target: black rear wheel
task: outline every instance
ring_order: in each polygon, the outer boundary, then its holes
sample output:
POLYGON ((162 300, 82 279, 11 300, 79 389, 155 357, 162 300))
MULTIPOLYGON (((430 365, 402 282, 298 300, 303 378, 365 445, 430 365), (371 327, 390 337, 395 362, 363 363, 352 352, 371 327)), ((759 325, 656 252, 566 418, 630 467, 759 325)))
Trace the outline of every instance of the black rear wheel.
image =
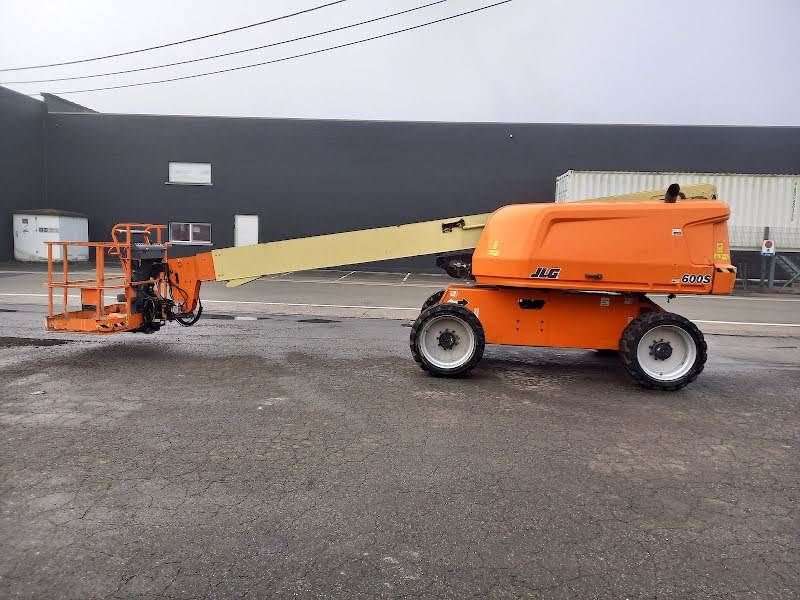
POLYGON ((483 328, 477 317, 469 310, 459 304, 445 303, 432 306, 423 311, 412 326, 410 337, 410 348, 415 361, 425 370, 436 376, 452 377, 464 375, 477 365, 482 357, 485 347, 485 336, 483 328))
POLYGON ((657 311, 645 313, 630 322, 623 332, 620 342, 620 354, 625 368, 637 383, 647 388, 673 391, 681 388, 695 380, 704 367, 707 357, 707 346, 702 333, 695 324, 684 317, 673 313, 657 311))

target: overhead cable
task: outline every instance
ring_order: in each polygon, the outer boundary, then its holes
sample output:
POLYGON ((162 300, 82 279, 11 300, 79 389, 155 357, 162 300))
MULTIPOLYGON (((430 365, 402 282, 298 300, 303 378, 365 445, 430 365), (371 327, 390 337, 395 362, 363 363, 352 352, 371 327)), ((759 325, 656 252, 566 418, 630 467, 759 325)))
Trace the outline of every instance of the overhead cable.
MULTIPOLYGON (((416 25, 385 33, 337 45, 284 57, 235 67, 200 73, 157 80, 86 89, 55 91, 50 93, 59 95, 92 92, 155 85, 238 71, 292 60, 304 57, 315 55, 380 39, 419 29, 479 12, 512 2, 512 0, 502 0, 497 2, 474 9, 416 25)), ((29 94, 35 96, 41 94, 29 94)))
POLYGON ((250 24, 221 31, 144 48, 111 54, 67 61, 47 64, 0 68, 0 72, 7 71, 16 71, 69 65, 102 60, 151 51, 210 38, 264 25, 308 13, 342 3, 349 0, 335 0, 324 4, 250 24))
POLYGON ((254 47, 186 60, 144 67, 86 75, 44 79, 16 81, 2 81, 0 85, 14 85, 38 83, 46 83, 94 78, 140 72, 188 64, 231 56, 255 51, 304 40, 329 34, 372 23, 420 10, 449 1, 447 0, 436 0, 426 4, 386 15, 318 32, 254 47))

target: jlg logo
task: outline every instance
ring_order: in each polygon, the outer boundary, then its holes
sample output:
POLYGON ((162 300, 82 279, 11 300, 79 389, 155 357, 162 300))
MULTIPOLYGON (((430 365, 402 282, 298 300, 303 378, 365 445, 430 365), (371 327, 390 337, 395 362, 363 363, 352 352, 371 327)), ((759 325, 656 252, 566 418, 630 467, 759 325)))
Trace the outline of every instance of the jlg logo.
POLYGON ((553 267, 537 267, 534 273, 531 274, 530 278, 549 279, 558 279, 560 275, 561 268, 553 267))

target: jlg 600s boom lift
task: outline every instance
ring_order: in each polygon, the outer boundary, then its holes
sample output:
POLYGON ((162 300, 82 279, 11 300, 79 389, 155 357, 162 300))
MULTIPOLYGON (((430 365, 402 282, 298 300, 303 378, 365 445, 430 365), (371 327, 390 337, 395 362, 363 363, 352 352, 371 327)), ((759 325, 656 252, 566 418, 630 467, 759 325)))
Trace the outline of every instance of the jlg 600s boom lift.
POLYGON ((717 200, 710 185, 685 190, 690 199, 679 199, 676 185, 666 193, 648 193, 567 204, 530 204, 506 206, 489 215, 479 215, 216 250, 185 258, 168 258, 168 245, 162 238, 164 226, 132 224, 114 226, 111 242, 88 244, 96 250, 96 279, 71 281, 66 262, 60 275, 55 272, 52 247, 61 244, 63 257, 70 242, 50 243, 48 330, 106 333, 129 331, 156 332, 167 320, 192 325, 201 317, 200 288, 202 281, 227 281, 229 286, 241 285, 265 275, 428 254, 444 254, 436 262, 463 281, 433 295, 426 302, 411 331, 411 353, 423 369, 437 376, 461 376, 480 362, 485 344, 618 350, 629 374, 644 387, 675 390, 694 380, 706 362, 706 345, 701 331, 687 319, 661 309, 646 294, 729 294, 734 286, 735 269, 730 263, 727 227, 729 208, 717 200), (111 277, 104 270, 106 254, 120 258, 122 275, 111 277), (68 310, 68 290, 80 289, 81 310, 68 310), (111 290, 119 292, 114 303, 105 305, 104 298, 111 290), (56 311, 60 294, 64 310, 56 311))

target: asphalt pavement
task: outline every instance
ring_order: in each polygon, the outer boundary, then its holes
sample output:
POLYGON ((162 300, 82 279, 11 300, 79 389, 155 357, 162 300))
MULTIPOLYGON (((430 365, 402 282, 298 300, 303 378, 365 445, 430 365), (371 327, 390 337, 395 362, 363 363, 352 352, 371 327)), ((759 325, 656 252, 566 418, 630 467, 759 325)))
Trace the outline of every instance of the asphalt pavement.
POLYGON ((281 276, 233 290, 217 286, 203 288, 208 316, 192 328, 168 327, 155 335, 123 334, 107 337, 44 333, 41 273, 0 273, 0 598, 796 598, 800 593, 798 529, 800 361, 800 305, 795 297, 679 298, 669 307, 699 321, 707 334, 710 361, 696 382, 677 393, 652 392, 635 387, 615 358, 590 351, 491 347, 471 377, 455 380, 430 378, 410 359, 408 323, 425 297, 448 282, 439 276, 321 272, 281 276))

